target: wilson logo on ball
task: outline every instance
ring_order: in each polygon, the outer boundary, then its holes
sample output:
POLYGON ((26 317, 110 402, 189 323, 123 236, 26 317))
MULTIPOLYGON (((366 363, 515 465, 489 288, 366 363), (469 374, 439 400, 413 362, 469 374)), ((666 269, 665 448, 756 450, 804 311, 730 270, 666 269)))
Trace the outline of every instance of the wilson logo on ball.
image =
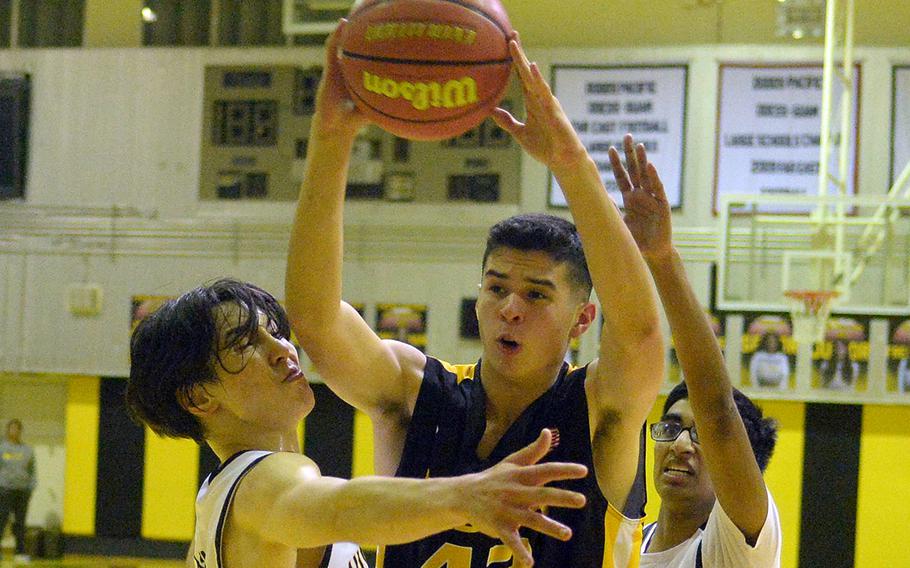
POLYGON ((446 41, 464 45, 472 45, 476 39, 477 33, 474 29, 444 24, 417 22, 386 22, 378 24, 367 26, 364 37, 365 41, 379 41, 397 39, 427 39, 446 41))
POLYGON ((375 93, 391 99, 401 98, 410 102, 412 107, 418 110, 425 110, 429 108, 458 108, 465 107, 478 102, 476 82, 470 77, 450 80, 443 84, 436 82, 420 82, 398 81, 390 78, 386 78, 363 71, 363 86, 367 91, 375 93))

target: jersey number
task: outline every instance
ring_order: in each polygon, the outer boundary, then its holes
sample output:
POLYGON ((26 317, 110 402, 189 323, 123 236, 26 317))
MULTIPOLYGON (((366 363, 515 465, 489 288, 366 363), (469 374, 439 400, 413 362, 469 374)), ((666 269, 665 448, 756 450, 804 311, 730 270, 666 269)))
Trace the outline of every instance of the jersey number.
MULTIPOLYGON (((472 559, 472 548, 460 546, 445 542, 427 561, 422 564, 421 568, 470 568, 472 559)), ((489 551, 486 565, 491 566, 492 564, 506 562, 512 560, 513 556, 511 549, 503 544, 492 547, 489 551)), ((530 552, 531 548, 528 539, 522 538, 522 543, 530 552)))

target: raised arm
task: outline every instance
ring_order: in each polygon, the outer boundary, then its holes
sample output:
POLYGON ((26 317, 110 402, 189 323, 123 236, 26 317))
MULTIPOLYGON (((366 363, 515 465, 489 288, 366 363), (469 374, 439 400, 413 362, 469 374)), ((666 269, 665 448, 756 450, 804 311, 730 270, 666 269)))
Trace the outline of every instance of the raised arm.
POLYGON ((597 167, 577 135, 535 63, 529 63, 517 42, 511 44, 513 60, 522 82, 527 112, 526 123, 520 123, 505 110, 497 109, 494 117, 498 124, 512 134, 529 154, 549 167, 563 191, 581 238, 595 289, 603 307, 604 327, 601 337, 599 359, 589 366, 589 378, 586 385, 597 476, 601 489, 612 504, 622 510, 637 473, 641 428, 656 398, 663 375, 663 342, 660 330, 656 298, 646 267, 620 214, 606 192, 597 167))
POLYGON ((561 540, 569 540, 571 530, 539 511, 548 507, 583 507, 585 500, 582 494, 543 485, 552 481, 583 478, 587 472, 585 466, 557 462, 536 464, 551 448, 551 433, 545 429, 536 441, 492 468, 476 474, 450 478, 416 479, 365 477, 350 481, 320 476, 315 464, 299 454, 275 454, 264 460, 248 475, 239 488, 232 512, 234 522, 244 530, 259 535, 262 539, 295 548, 308 548, 340 541, 349 541, 365 544, 400 544, 469 523, 476 529, 503 541, 523 565, 531 565, 531 555, 522 544, 518 529, 523 526, 561 540))
POLYGON ((726 371, 722 352, 706 315, 688 281, 682 260, 672 244, 670 207, 653 165, 648 163, 644 145, 633 146, 632 136, 626 135, 624 142, 627 163, 632 171, 643 171, 654 179, 649 192, 634 191, 628 183, 634 179, 622 165, 615 149, 611 150, 611 160, 617 180, 626 180, 619 184, 623 195, 627 223, 653 276, 673 334, 677 356, 688 387, 689 399, 700 439, 700 447, 718 499, 725 512, 751 543, 758 536, 766 519, 768 504, 766 490, 760 469, 754 456, 746 430, 733 399, 732 386, 726 371))
POLYGON ((337 59, 338 42, 344 21, 326 42, 326 59, 309 137, 305 172, 290 239, 286 277, 286 304, 291 325, 303 348, 321 376, 340 397, 374 417, 386 409, 412 408, 418 390, 425 359, 421 352, 402 343, 381 341, 352 307, 342 301, 343 227, 343 208, 348 166, 353 142, 367 121, 348 98, 337 59))

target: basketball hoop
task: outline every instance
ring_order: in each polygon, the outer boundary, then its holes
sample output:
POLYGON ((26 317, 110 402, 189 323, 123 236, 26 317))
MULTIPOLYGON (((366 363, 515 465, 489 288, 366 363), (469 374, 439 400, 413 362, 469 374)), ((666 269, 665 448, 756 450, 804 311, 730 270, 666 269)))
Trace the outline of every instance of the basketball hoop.
POLYGON ((794 340, 800 343, 815 343, 823 340, 826 332, 826 326, 831 309, 832 302, 840 293, 833 290, 786 290, 784 294, 790 306, 790 310, 794 340))

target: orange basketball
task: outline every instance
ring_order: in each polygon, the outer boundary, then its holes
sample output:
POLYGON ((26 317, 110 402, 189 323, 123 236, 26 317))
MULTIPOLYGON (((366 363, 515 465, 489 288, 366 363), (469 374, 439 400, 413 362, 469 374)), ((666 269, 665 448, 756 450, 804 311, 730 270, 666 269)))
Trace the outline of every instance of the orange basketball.
POLYGON ((354 5, 342 37, 341 68, 349 91, 355 103, 375 123, 397 136, 414 140, 440 140, 457 136, 478 125, 500 101, 508 86, 511 61, 507 44, 512 30, 504 9, 498 0, 368 0, 354 5))

